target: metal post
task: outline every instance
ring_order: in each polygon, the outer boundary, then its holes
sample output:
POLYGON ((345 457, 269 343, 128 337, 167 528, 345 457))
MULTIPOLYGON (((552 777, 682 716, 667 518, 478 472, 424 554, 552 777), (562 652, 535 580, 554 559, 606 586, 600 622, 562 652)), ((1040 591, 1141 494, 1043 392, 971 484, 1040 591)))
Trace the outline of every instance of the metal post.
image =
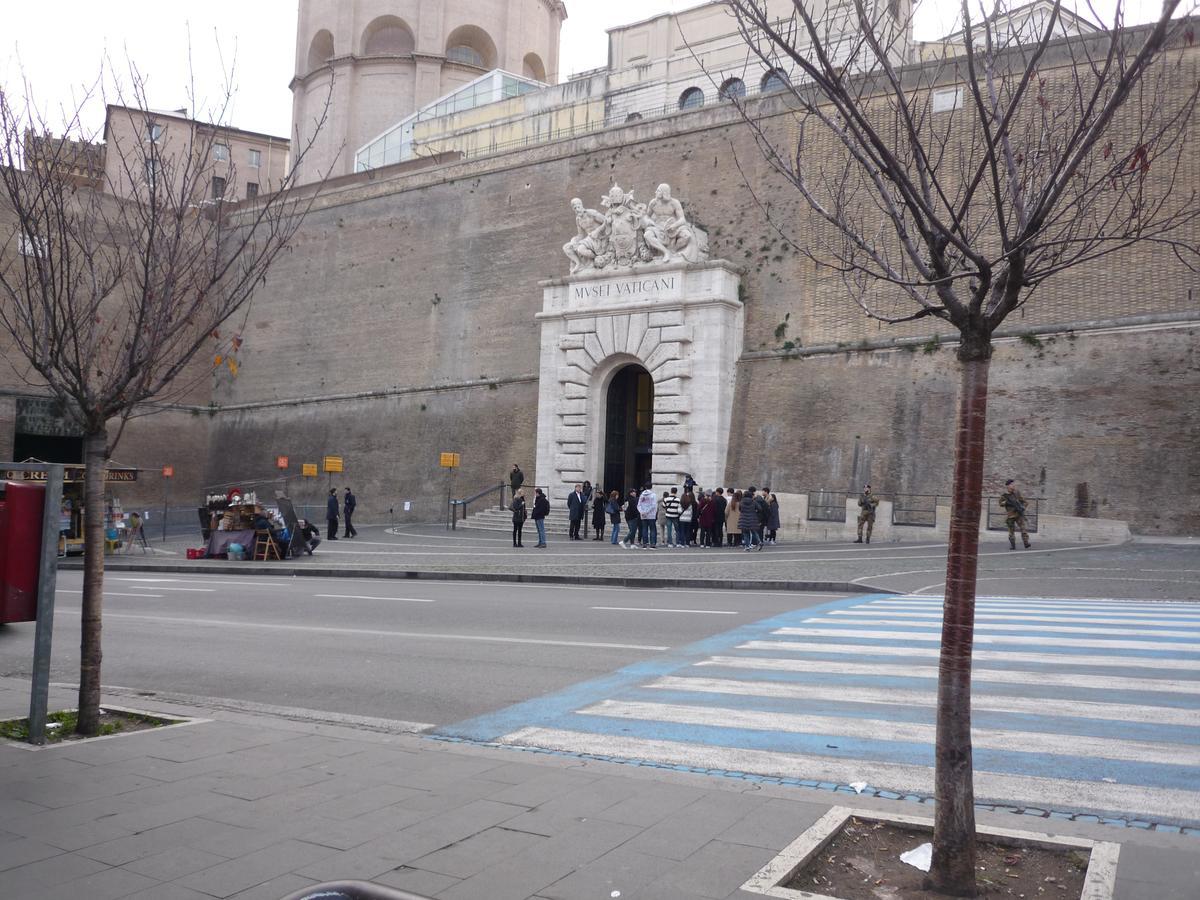
POLYGON ((168 511, 170 478, 163 478, 164 486, 163 516, 162 529, 162 541, 165 543, 167 539, 167 519, 168 511))
POLYGON ((59 464, 50 464, 46 469, 40 567, 39 572, 37 610, 29 719, 29 737, 32 744, 44 745, 48 697, 56 583, 59 527, 63 489, 64 467, 59 464))

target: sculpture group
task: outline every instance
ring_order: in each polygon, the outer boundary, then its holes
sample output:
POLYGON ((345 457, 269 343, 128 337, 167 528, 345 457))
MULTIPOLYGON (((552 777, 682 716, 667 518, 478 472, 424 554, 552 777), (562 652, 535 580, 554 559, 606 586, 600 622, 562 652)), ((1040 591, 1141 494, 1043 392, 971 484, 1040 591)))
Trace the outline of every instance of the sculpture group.
POLYGON ((576 218, 577 235, 562 248, 571 263, 570 273, 628 267, 646 263, 675 262, 695 263, 708 258, 707 234, 687 221, 681 203, 672 197, 669 184, 660 184, 653 199, 645 204, 636 202, 633 192, 627 192, 615 184, 601 200, 604 211, 586 208, 578 197, 570 202, 576 218))

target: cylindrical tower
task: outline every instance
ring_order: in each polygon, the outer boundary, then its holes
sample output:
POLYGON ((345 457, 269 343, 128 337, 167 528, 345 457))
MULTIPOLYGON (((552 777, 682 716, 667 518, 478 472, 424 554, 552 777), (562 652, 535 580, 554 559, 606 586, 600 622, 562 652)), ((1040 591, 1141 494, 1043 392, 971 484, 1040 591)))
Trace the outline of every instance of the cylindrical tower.
POLYGON ((559 79, 559 46, 561 26, 567 14, 563 0, 299 0, 295 74, 290 86, 293 93, 293 159, 297 158, 313 135, 323 114, 326 121, 307 157, 298 163, 300 181, 313 181, 328 170, 335 176, 353 172, 354 151, 389 127, 427 103, 495 68, 553 83, 559 79))

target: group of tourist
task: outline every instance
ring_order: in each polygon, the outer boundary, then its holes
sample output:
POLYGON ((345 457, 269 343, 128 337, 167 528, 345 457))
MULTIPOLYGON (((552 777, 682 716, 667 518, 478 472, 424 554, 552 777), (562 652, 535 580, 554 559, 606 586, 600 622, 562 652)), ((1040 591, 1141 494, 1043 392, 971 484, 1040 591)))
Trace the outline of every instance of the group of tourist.
MULTIPOLYGON (((705 491, 688 478, 682 488, 672 487, 660 497, 649 484, 642 491, 630 490, 624 498, 616 489, 607 494, 587 481, 576 485, 567 498, 570 540, 584 540, 589 531, 585 524, 590 512, 591 540, 602 541, 611 526, 610 544, 628 549, 657 549, 661 535, 665 548, 700 548, 741 547, 746 551, 761 550, 765 544, 776 544, 780 521, 779 502, 769 488, 748 487, 745 491, 721 488, 705 491), (622 522, 627 530, 622 539, 622 522)), ((546 547, 545 517, 550 513, 550 501, 541 488, 535 488, 531 508, 522 489, 523 475, 515 464, 510 475, 513 547, 523 547, 523 529, 527 519, 533 519, 538 538, 535 548, 546 547)))

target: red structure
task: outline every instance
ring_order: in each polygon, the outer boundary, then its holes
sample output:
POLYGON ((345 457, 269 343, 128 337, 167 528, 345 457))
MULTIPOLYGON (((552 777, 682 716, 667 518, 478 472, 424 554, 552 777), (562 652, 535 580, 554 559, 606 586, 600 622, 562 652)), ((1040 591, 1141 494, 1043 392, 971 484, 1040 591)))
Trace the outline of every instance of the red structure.
POLYGON ((44 501, 45 489, 43 485, 8 482, 5 486, 5 499, 0 504, 0 623, 36 621, 44 501))

